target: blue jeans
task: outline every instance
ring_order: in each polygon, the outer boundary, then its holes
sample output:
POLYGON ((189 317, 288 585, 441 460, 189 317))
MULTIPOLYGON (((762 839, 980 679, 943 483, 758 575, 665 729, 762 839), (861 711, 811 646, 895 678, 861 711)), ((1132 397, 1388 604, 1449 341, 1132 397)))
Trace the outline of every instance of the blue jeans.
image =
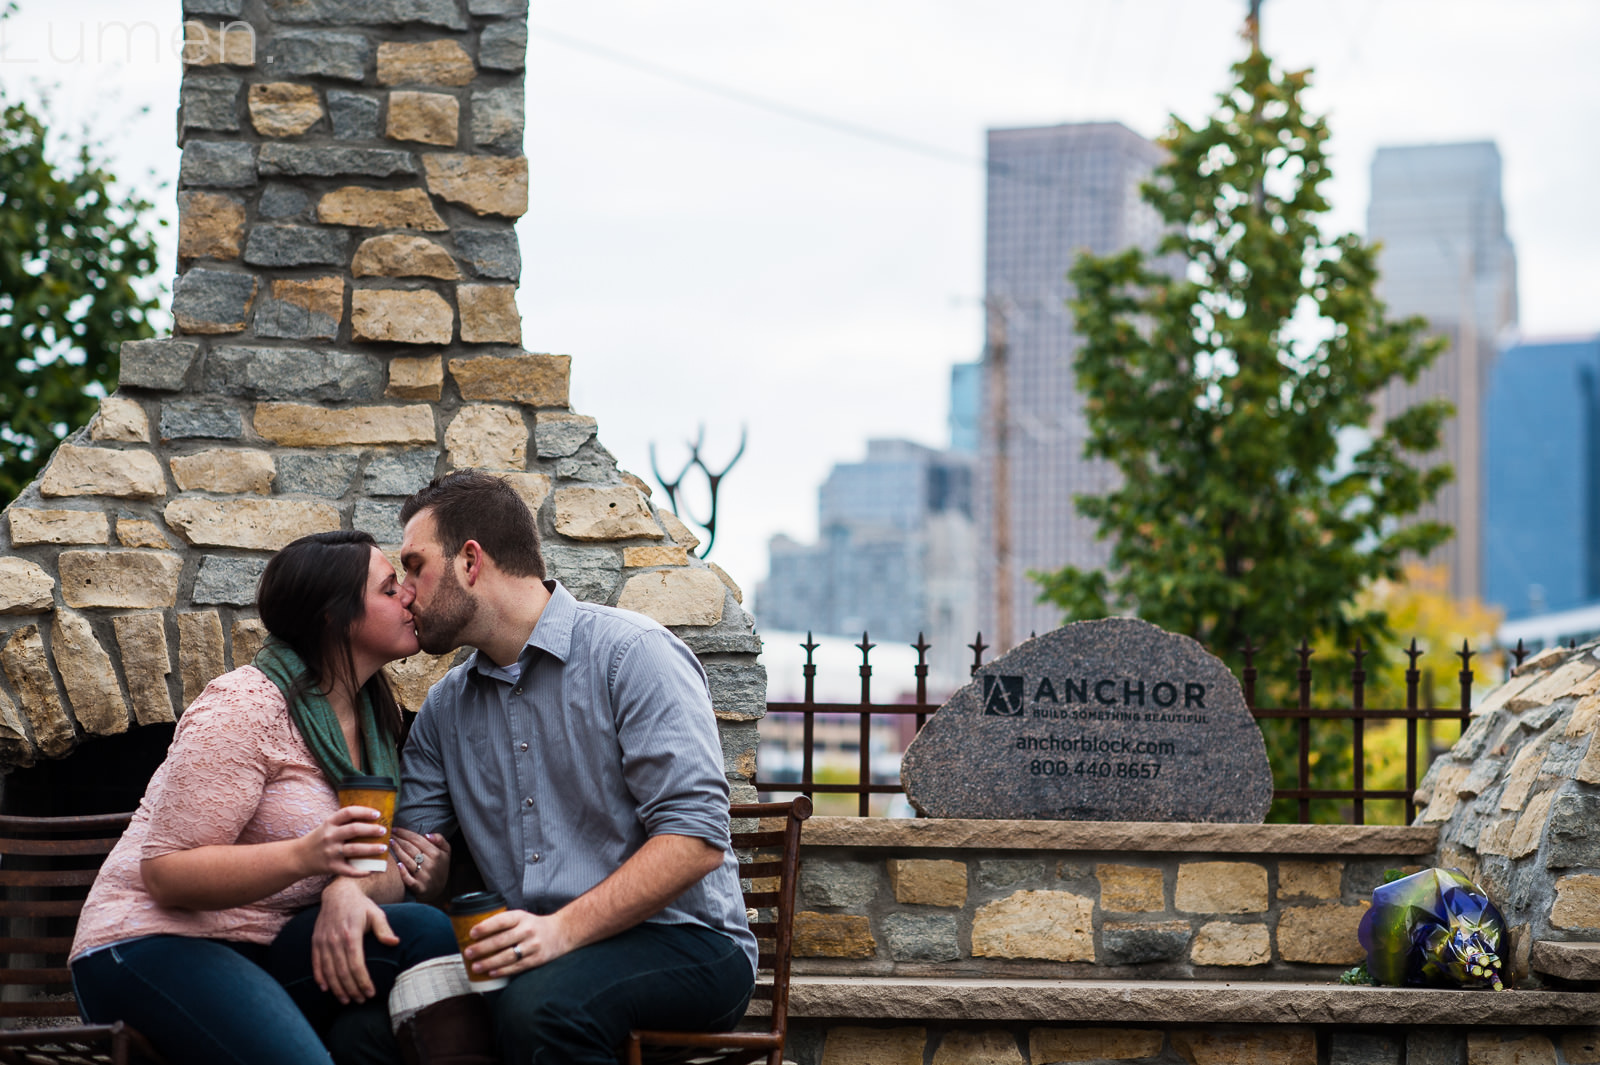
MULTIPOLYGON (((81 1013, 93 1024, 124 1020, 139 1030, 174 1065, 332 1065, 333 1061, 317 1033, 335 1021, 342 1009, 334 997, 319 990, 311 976, 310 939, 317 909, 299 913, 270 946, 170 935, 147 936, 91 953, 71 963, 81 1013)), ((366 942, 367 965, 378 994, 373 1001, 382 1008, 397 973, 430 958, 457 951, 448 920, 440 911, 415 903, 383 907, 402 943, 388 948, 369 935, 366 942)))
POLYGON ((515 977, 503 991, 491 994, 501 1058, 509 1065, 615 1065, 618 1049, 633 1028, 713 1031, 730 1029, 743 1017, 754 983, 751 965, 740 945, 727 936, 697 925, 645 923, 515 977))

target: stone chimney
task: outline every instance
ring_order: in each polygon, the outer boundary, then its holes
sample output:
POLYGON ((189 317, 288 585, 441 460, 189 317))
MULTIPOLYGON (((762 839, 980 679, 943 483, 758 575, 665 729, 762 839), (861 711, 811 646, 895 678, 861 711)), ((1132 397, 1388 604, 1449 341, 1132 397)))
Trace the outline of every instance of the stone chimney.
MULTIPOLYGON (((766 687, 751 620, 731 579, 693 555, 698 541, 669 511, 653 508, 645 482, 620 469, 596 437, 596 421, 569 408, 570 356, 527 352, 514 296, 521 265, 513 221, 527 209, 530 166, 522 153, 527 0, 185 0, 186 62, 178 114, 180 231, 173 337, 123 345, 120 384, 89 425, 63 443, 42 475, 4 511, 0 538, 0 770, 61 758, 92 739, 174 719, 214 675, 250 661, 264 634, 252 608, 255 583, 272 552, 305 532, 354 527, 396 546, 400 500, 442 471, 476 466, 506 477, 536 512, 551 572, 580 598, 641 611, 672 627, 705 662, 723 732, 728 776, 747 799, 766 687)), ((401 700, 412 710, 450 663, 420 655, 392 669, 401 700)))

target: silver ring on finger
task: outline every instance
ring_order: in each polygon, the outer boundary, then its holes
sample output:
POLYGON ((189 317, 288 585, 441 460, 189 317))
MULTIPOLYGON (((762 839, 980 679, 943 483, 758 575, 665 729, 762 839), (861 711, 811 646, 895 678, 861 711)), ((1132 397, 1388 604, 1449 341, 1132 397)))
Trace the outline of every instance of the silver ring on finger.
POLYGON ((424 856, 420 851, 414 857, 415 867, 419 872, 422 868, 424 863, 424 856))
POLYGON ((523 952, 520 943, 512 945, 512 950, 515 960, 520 963, 523 959, 523 952))

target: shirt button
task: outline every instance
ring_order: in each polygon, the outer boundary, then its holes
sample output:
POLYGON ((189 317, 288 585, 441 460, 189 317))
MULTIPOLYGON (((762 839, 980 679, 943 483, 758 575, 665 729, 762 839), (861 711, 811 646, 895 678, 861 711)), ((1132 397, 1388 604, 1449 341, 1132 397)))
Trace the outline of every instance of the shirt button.
POLYGON ((534 799, 530 797, 524 800, 524 805, 528 808, 532 808, 534 804, 534 799))
POLYGON ((533 863, 537 863, 541 861, 542 855, 538 853, 533 853, 531 856, 531 860, 533 863))
POLYGON ((523 687, 519 685, 513 688, 512 695, 520 696, 523 692, 523 687))
POLYGON ((525 752, 529 749, 529 745, 526 741, 519 744, 519 750, 525 752))

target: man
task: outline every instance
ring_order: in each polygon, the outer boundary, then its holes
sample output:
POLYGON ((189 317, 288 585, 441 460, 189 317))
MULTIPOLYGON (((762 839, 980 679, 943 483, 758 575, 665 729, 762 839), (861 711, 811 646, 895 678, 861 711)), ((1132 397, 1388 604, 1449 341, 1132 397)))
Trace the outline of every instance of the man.
MULTIPOLYGON (((512 978, 492 1004, 502 1056, 509 1063, 609 1064, 633 1027, 712 1030, 732 1026, 741 1017, 753 985, 757 943, 748 928, 729 836, 729 794, 705 674, 691 652, 664 627, 636 613, 580 602, 545 574, 533 515, 503 480, 474 470, 437 478, 403 505, 402 596, 414 615, 421 647, 434 655, 471 645, 477 652, 432 689, 411 730, 403 755, 403 785, 395 821, 419 836, 444 837, 458 827, 488 886, 506 898, 509 910, 478 925, 466 957, 475 974, 512 978)), ((415 861, 422 848, 400 845, 400 858, 415 861)))

